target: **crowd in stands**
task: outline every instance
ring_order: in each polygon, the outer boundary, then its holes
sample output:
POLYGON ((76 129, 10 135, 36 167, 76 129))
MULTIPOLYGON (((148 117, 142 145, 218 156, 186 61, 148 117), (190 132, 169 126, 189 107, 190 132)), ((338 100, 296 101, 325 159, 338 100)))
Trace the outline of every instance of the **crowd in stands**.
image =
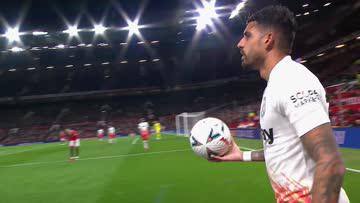
MULTIPOLYGON (((97 129, 104 128, 108 125, 114 126, 117 130, 117 135, 127 135, 131 133, 137 133, 137 125, 141 118, 145 118, 151 122, 158 120, 165 130, 175 130, 175 116, 180 113, 185 112, 193 112, 206 111, 206 116, 216 117, 228 124, 230 128, 259 128, 259 110, 261 98, 261 91, 257 92, 232 90, 235 88, 221 87, 214 87, 204 90, 182 91, 156 95, 120 97, 120 98, 100 100, 84 100, 65 103, 24 104, 0 108, 0 112, 3 116, 0 119, 0 144, 5 145, 33 142, 45 142, 57 141, 59 138, 59 130, 66 128, 71 128, 79 130, 82 138, 95 137, 97 129)), ((330 86, 326 88, 330 103, 329 109, 331 120, 333 126, 351 127, 360 125, 360 101, 360 92, 359 83, 355 80, 349 82, 345 82, 330 86)))

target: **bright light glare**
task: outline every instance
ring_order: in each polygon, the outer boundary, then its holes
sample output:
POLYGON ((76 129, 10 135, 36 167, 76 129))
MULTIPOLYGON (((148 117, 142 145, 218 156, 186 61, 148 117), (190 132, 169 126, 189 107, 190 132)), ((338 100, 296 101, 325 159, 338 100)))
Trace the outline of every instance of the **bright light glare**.
POLYGON ((217 17, 218 15, 217 16, 215 5, 216 1, 214 0, 210 1, 212 2, 208 2, 204 1, 203 3, 204 7, 199 9, 198 10, 199 16, 197 19, 197 24, 196 29, 199 30, 205 29, 207 25, 211 25, 213 24, 212 19, 217 17))
POLYGON ((69 36, 74 36, 78 35, 78 29, 76 25, 72 26, 69 26, 67 30, 63 31, 65 33, 69 34, 69 36))
POLYGON ((31 33, 35 36, 39 36, 48 34, 48 32, 39 31, 35 31, 31 33))
POLYGON ((232 11, 230 16, 229 19, 231 19, 238 15, 238 14, 242 8, 244 8, 246 1, 242 1, 244 2, 240 2, 233 11, 232 11))
POLYGON ((94 28, 95 34, 103 34, 107 28, 105 27, 101 24, 96 24, 98 25, 94 25, 94 28))
POLYGON ((141 33, 139 31, 139 27, 137 23, 135 22, 129 22, 128 25, 127 29, 129 30, 129 35, 137 34, 141 33))
POLYGON ((17 47, 13 47, 9 50, 12 52, 20 52, 25 50, 22 48, 17 47))
POLYGON ((19 29, 18 27, 14 27, 14 28, 9 27, 4 35, 8 40, 9 42, 20 41, 20 36, 19 29))

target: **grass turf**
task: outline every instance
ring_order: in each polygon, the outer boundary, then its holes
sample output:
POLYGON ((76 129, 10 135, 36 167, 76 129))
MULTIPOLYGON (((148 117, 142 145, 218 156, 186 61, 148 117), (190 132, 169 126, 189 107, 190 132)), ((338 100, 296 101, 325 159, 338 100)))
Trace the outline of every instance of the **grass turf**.
MULTIPOLYGON (((134 138, 119 138, 115 144, 109 144, 105 141, 91 140, 82 140, 81 145, 80 160, 73 163, 68 162, 68 146, 57 143, 30 145, 32 146, 0 147, 0 202, 12 203, 25 202, 31 203, 52 202, 66 203, 79 202, 93 203, 132 202, 174 203, 181 202, 250 202, 276 202, 266 174, 264 163, 211 163, 194 155, 190 148, 187 138, 168 135, 158 141, 154 139, 150 140, 150 151, 144 152, 140 138, 136 144, 132 144, 134 138)), ((349 197, 352 202, 360 202, 360 195, 358 191, 360 184, 360 174, 348 171, 345 177, 344 187, 349 197)), ((360 150, 341 149, 347 168, 360 169, 360 150)), ((263 147, 259 140, 237 140, 240 146, 257 149, 263 147)))

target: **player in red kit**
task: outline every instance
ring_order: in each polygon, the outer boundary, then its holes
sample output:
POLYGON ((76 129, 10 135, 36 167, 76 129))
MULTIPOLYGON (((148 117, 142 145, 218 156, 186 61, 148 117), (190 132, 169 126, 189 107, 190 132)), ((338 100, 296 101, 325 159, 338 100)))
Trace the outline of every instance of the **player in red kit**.
POLYGON ((69 138, 70 157, 70 160, 78 159, 79 157, 80 138, 80 136, 78 132, 74 130, 68 129, 66 129, 65 132, 66 134, 69 138))

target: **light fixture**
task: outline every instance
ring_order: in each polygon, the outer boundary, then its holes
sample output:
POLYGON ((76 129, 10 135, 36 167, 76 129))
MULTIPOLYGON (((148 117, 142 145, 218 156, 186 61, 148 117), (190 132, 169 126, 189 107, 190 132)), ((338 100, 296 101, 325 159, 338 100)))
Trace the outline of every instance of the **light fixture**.
POLYGON ((14 28, 9 27, 5 33, 4 35, 8 40, 9 42, 20 41, 20 34, 19 29, 18 27, 14 27, 14 28))
POLYGON ((73 36, 77 36, 78 35, 78 31, 79 31, 76 25, 72 25, 74 26, 69 26, 67 30, 63 31, 65 33, 70 34, 68 35, 72 37, 73 36))
POLYGON ((28 68, 26 69, 30 71, 31 70, 35 70, 37 68, 33 67, 28 68))
POLYGON ((10 69, 7 71, 11 72, 15 72, 17 70, 13 68, 14 69, 10 69))
POLYGON ((138 34, 136 35, 140 34, 139 27, 137 23, 137 22, 134 21, 134 22, 129 21, 128 24, 127 28, 129 31, 129 35, 132 36, 134 34, 138 34))
POLYGON ((124 60, 119 63, 124 64, 128 63, 128 61, 124 60))
POLYGON ((36 31, 32 32, 32 35, 37 36, 45 35, 49 33, 47 32, 39 31, 36 31))
POLYGON ((9 50, 12 52, 19 52, 24 51, 24 49, 19 47, 15 47, 17 46, 13 47, 9 50))
POLYGON ((241 9, 244 8, 244 7, 246 3, 246 1, 242 1, 244 2, 240 2, 233 11, 232 11, 230 16, 229 19, 231 19, 238 15, 241 9))
POLYGON ((329 3, 326 3, 322 6, 326 7, 332 4, 330 3, 332 2, 327 2, 329 3))
POLYGON ((197 19, 197 24, 196 29, 199 30, 205 29, 207 25, 211 25, 213 24, 212 19, 217 17, 218 16, 216 12, 215 6, 216 0, 213 0, 209 2, 203 1, 203 6, 205 7, 197 9, 199 16, 197 19))
POLYGON ((304 8, 309 6, 309 4, 303 4, 302 7, 304 8))
POLYGON ((95 26, 94 24, 94 29, 93 29, 96 35, 97 34, 103 34, 106 30, 108 28, 105 27, 101 24, 96 24, 95 26))

